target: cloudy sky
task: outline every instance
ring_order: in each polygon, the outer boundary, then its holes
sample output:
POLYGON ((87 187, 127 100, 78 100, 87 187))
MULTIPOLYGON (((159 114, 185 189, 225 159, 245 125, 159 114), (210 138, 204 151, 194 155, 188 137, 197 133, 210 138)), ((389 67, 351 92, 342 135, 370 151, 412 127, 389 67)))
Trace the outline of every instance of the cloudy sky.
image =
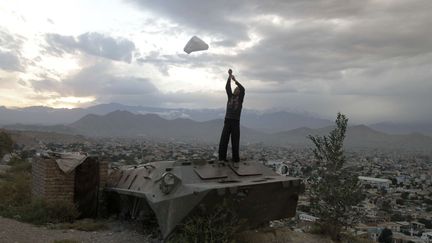
POLYGON ((232 68, 239 81, 246 87, 245 107, 251 109, 279 109, 312 113, 321 117, 333 119, 338 111, 346 113, 353 121, 368 123, 383 121, 407 122, 412 121, 432 122, 432 116, 432 4, 431 0, 259 0, 215 1, 191 0, 176 1, 157 0, 32 1, 10 1, 0 0, 0 105, 11 107, 42 105, 54 107, 83 107, 101 103, 116 102, 131 105, 196 108, 224 108, 226 96, 224 90, 228 68, 232 68), (193 35, 197 35, 210 45, 210 50, 187 55, 182 48, 193 35))

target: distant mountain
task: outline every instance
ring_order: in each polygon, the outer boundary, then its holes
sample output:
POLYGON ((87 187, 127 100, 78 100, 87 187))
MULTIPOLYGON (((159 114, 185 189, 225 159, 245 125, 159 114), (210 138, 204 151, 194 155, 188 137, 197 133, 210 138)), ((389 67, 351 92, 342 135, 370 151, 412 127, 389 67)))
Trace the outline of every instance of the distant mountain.
POLYGON ((81 108, 71 109, 58 109, 46 107, 38 106, 32 106, 34 107, 19 108, 13 109, 9 109, 5 107, 0 107, 0 125, 20 124, 29 125, 43 125, 66 124, 76 120, 80 118, 86 114, 86 110, 81 108))
MULTIPOLYGON (((136 114, 126 111, 115 111, 104 115, 88 115, 77 121, 69 125, 76 133, 88 136, 99 137, 137 137, 161 139, 192 140, 202 141, 216 143, 219 141, 220 135, 223 125, 223 120, 214 120, 203 122, 199 122, 188 119, 179 118, 171 120, 164 119, 157 115, 153 114, 136 114)), ((263 134, 252 129, 241 127, 245 140, 250 141, 258 141, 263 134)))
MULTIPOLYGON (((115 137, 142 138, 162 140, 199 141, 218 144, 223 125, 223 120, 221 119, 199 122, 190 119, 180 118, 169 120, 154 114, 135 114, 128 111, 115 111, 104 115, 98 115, 90 114, 69 125, 43 126, 27 126, 23 125, 13 126, 8 126, 7 129, 18 130, 32 130, 42 132, 53 132, 88 136, 89 137, 115 137)), ((347 148, 375 148, 418 150, 432 150, 432 138, 421 134, 415 133, 404 135, 392 135, 372 129, 364 125, 357 125, 348 127, 345 144, 347 148)), ((289 146, 303 147, 312 145, 310 141, 307 137, 310 135, 327 135, 333 129, 333 125, 315 129, 306 127, 302 127, 283 132, 271 133, 265 133, 243 126, 241 128, 241 141, 243 144, 261 142, 268 145, 289 146)))
MULTIPOLYGON (((374 130, 367 126, 363 125, 357 125, 348 127, 346 136, 345 145, 348 148, 378 148, 395 149, 418 150, 425 150, 432 151, 432 137, 427 136, 417 133, 413 133, 405 135, 401 134, 395 134, 393 135, 374 130)), ((268 141, 269 143, 276 144, 289 144, 302 145, 304 146, 312 144, 307 137, 310 135, 317 135, 321 136, 326 135, 335 127, 330 126, 318 129, 300 128, 289 131, 277 133, 273 134, 268 141)))
POLYGON ((371 128, 381 131, 393 134, 403 134, 418 133, 422 133, 429 136, 432 136, 432 124, 430 123, 400 123, 384 122, 380 122, 382 123, 378 123, 370 125, 371 128))
POLYGON ((246 126, 260 131, 269 132, 277 132, 290 130, 303 127, 314 128, 319 128, 333 124, 333 122, 325 119, 317 118, 307 114, 296 113, 283 111, 273 112, 260 113, 250 110, 246 110, 242 115, 242 124, 246 126))
MULTIPOLYGON (((144 115, 149 114, 155 114, 162 118, 169 120, 182 119, 189 119, 199 122, 204 122, 224 118, 225 112, 225 108, 217 109, 186 109, 162 108, 142 106, 131 106, 115 103, 97 105, 86 108, 64 109, 57 109, 38 106, 23 108, 9 109, 0 105, 0 126, 11 127, 6 125, 21 126, 19 129, 29 129, 24 126, 31 125, 59 125, 56 130, 58 132, 67 132, 63 126, 71 123, 91 114, 98 115, 105 115, 115 111, 127 111, 131 113, 144 115)), ((261 132, 272 133, 282 132, 304 127, 312 128, 316 129, 332 125, 332 121, 316 117, 310 114, 304 113, 281 111, 268 111, 262 112, 254 110, 245 109, 242 113, 241 124, 247 127, 261 132)), ((432 136, 432 123, 408 123, 404 124, 384 122, 368 125, 375 130, 392 134, 402 134, 421 133, 427 135, 432 136)), ((40 127, 37 129, 46 129, 40 127)))
MULTIPOLYGON (((10 109, 4 107, 0 107, 0 125, 22 124, 25 125, 64 125, 78 120, 89 114, 100 115, 104 115, 119 110, 128 111, 134 114, 156 114, 163 118, 171 120, 179 118, 189 119, 201 122, 224 118, 225 113, 225 109, 179 109, 161 108, 141 106, 129 106, 116 103, 98 105, 86 108, 66 109, 57 109, 37 106, 24 108, 10 109)), ((333 122, 304 114, 282 111, 275 112, 271 111, 265 112, 261 112, 245 109, 242 115, 242 124, 253 129, 265 132, 276 132, 289 130, 304 126, 315 128, 326 126, 333 122)))

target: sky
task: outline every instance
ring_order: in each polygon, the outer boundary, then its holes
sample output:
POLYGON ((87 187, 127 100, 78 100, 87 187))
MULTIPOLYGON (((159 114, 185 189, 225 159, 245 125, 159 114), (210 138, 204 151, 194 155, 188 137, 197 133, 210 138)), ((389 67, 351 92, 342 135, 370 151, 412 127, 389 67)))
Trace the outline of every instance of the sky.
POLYGON ((432 0, 261 0, 213 1, 191 0, 140 0, 12 1, 0 0, 0 106, 12 107, 47 106, 58 108, 84 107, 111 102, 133 105, 191 108, 223 108, 226 102, 225 85, 229 67, 247 90, 243 107, 249 109, 306 112, 324 118, 334 118, 337 112, 345 113, 351 120, 358 123, 391 122, 432 122, 432 30, 432 0), (209 44, 209 50, 187 54, 182 49, 194 34, 209 44))

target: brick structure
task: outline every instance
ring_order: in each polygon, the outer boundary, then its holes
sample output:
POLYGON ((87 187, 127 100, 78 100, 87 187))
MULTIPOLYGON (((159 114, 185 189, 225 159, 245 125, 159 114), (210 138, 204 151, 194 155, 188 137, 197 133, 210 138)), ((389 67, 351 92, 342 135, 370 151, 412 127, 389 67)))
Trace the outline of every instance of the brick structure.
POLYGON ((96 216, 99 206, 102 202, 103 198, 102 196, 104 188, 106 184, 108 171, 108 163, 105 161, 99 161, 97 157, 88 157, 80 164, 71 171, 67 173, 60 169, 55 159, 56 158, 42 157, 35 160, 32 164, 32 194, 33 198, 39 198, 48 201, 64 200, 75 204, 83 216, 87 216, 91 217, 96 216))
POLYGON ((108 179, 108 162, 106 161, 99 161, 99 182, 100 180, 99 186, 102 191, 105 187, 108 179))
POLYGON ((47 201, 62 200, 73 202, 74 198, 74 193, 75 171, 73 171, 67 174, 60 170, 55 160, 48 158, 39 158, 33 162, 32 167, 32 193, 33 197, 43 199, 47 201))

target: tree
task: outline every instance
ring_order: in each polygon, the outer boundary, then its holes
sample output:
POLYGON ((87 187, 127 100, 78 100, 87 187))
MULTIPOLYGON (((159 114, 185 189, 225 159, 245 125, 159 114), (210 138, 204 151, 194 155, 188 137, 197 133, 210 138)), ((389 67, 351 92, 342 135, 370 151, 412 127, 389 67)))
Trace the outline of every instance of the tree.
POLYGON ((403 199, 407 200, 409 196, 409 192, 402 192, 401 197, 403 199))
POLYGON ((395 213, 391 215, 391 221, 402 221, 406 219, 399 213, 395 213))
POLYGON ((13 151, 13 142, 10 136, 6 132, 2 131, 0 131, 0 160, 5 154, 10 153, 13 151))
POLYGON ((384 200, 382 203, 381 207, 380 209, 386 212, 390 213, 392 212, 392 208, 391 203, 389 200, 384 200))
POLYGON ((364 198, 362 187, 358 180, 357 176, 352 173, 349 168, 344 167, 346 159, 344 153, 343 146, 348 120, 343 114, 338 113, 336 121, 336 128, 330 132, 329 136, 315 136, 309 135, 309 138, 313 143, 315 147, 312 151, 317 161, 317 167, 310 178, 310 198, 311 212, 316 216, 320 218, 318 222, 324 232, 328 234, 334 239, 338 238, 343 227, 350 226, 356 223, 360 218, 362 211, 356 207, 364 198))
POLYGON ((416 220, 419 222, 425 224, 425 228, 430 229, 432 229, 432 220, 428 220, 423 218, 420 218, 416 220))
POLYGON ((378 239, 378 242, 383 243, 391 243, 392 241, 392 231, 390 229, 384 228, 386 229, 383 229, 378 239))

